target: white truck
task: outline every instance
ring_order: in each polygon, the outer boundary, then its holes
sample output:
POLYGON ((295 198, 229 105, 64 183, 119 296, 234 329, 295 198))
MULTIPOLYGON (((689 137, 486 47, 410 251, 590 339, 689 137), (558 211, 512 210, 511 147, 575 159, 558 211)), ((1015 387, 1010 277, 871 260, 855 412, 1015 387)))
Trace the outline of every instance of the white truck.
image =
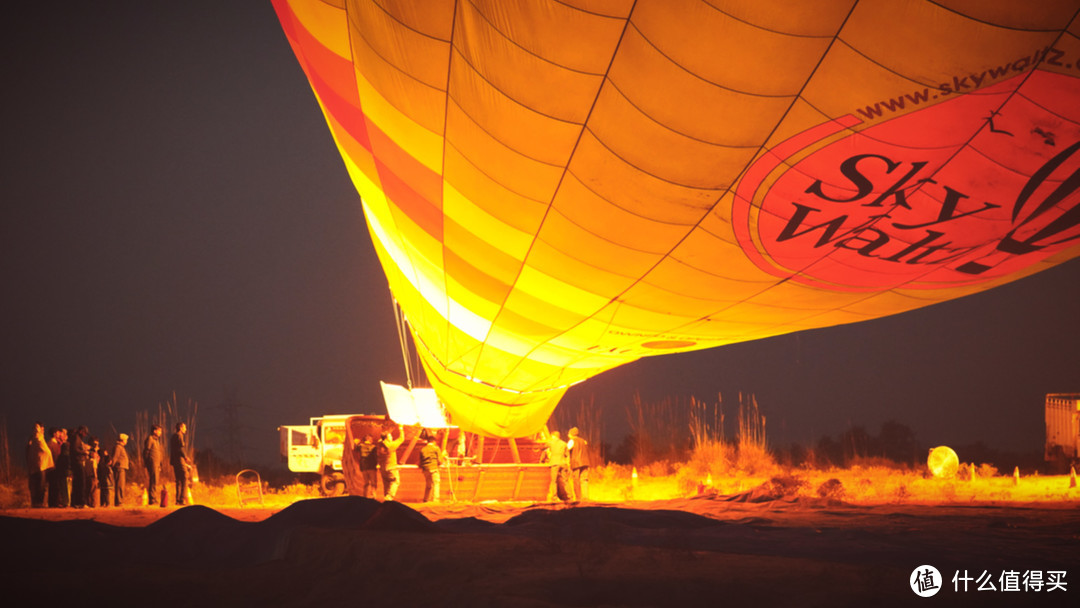
POLYGON ((279 426, 281 457, 290 470, 318 482, 323 496, 336 496, 346 493, 362 496, 364 490, 354 449, 345 452, 346 444, 352 446, 360 442, 362 437, 378 438, 382 432, 392 431, 404 438, 397 455, 400 483, 397 498, 404 502, 420 502, 424 496, 425 480, 419 468, 419 437, 423 429, 435 432, 442 449, 451 453, 443 472, 447 493, 455 500, 483 501, 488 500, 545 500, 549 494, 551 465, 540 462, 547 443, 535 437, 497 438, 464 432, 450 423, 433 390, 429 388, 413 389, 382 383, 388 414, 327 415, 310 418, 308 425, 279 426))
POLYGON ((291 471, 317 477, 321 493, 326 496, 337 496, 345 493, 345 479, 342 467, 342 460, 345 437, 345 424, 352 414, 340 414, 311 417, 308 425, 288 425, 279 427, 281 457, 291 471))
POLYGON ((311 482, 318 480, 321 493, 325 496, 343 495, 347 489, 342 462, 344 445, 346 438, 346 423, 350 418, 359 417, 376 426, 384 425, 388 428, 394 427, 391 417, 401 425, 411 425, 423 422, 430 428, 447 426, 444 412, 432 388, 410 389, 396 385, 381 383, 381 388, 389 411, 397 416, 370 414, 340 414, 311 417, 308 425, 293 425, 279 426, 281 458, 291 472, 303 474, 311 482))

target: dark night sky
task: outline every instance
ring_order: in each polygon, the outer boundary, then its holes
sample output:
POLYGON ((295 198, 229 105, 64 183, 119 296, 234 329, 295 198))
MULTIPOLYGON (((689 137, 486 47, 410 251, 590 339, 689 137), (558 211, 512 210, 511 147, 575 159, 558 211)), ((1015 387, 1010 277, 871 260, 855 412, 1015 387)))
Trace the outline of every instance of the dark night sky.
MULTIPOLYGON (((0 405, 13 445, 20 445, 35 418, 50 426, 88 424, 95 434, 132 430, 136 412, 155 409, 172 394, 199 401, 201 412, 196 448, 215 445, 225 387, 238 393, 249 455, 263 462, 276 461, 276 425, 301 423, 319 413, 384 412, 377 381, 405 381, 387 287, 363 222, 357 198, 304 77, 268 2, 128 3, 25 3, 3 26, 4 133, 2 249, 3 300, 0 405)), ((1080 261, 1076 261, 994 291, 885 319, 682 355, 648 359, 605 374, 570 390, 567 400, 592 399, 607 412, 608 441, 617 442, 625 420, 623 405, 639 390, 646 400, 690 396, 733 403, 738 391, 755 394, 767 418, 772 443, 811 439, 861 424, 872 431, 889 418, 912 426, 922 444, 964 444, 980 439, 1007 450, 1042 450, 1044 393, 1080 391, 1080 261)))

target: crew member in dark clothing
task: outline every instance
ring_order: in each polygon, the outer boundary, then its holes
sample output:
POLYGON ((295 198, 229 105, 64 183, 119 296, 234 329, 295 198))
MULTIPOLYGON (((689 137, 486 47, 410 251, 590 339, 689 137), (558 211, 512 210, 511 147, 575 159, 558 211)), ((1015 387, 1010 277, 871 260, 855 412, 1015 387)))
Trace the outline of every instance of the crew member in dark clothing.
POLYGON ((437 441, 437 435, 424 430, 423 437, 426 441, 425 445, 420 449, 419 466, 425 478, 424 502, 438 502, 440 498, 440 475, 439 468, 444 462, 444 455, 437 441))
POLYGON ((578 427, 573 427, 568 432, 568 438, 569 459, 573 490, 577 501, 588 501, 588 480, 590 464, 587 441, 580 436, 578 427))
POLYGON ((158 478, 164 458, 163 447, 161 443, 162 429, 160 425, 155 424, 151 427, 151 431, 145 440, 142 453, 143 461, 148 473, 148 505, 155 505, 158 498, 158 478))
POLYGON ((48 502, 50 507, 67 508, 70 503, 68 480, 70 468, 70 445, 68 441, 68 431, 64 429, 54 429, 49 445, 54 457, 55 467, 52 480, 50 484, 48 502))
POLYGON ((362 439, 356 440, 355 451, 357 462, 362 476, 363 486, 363 495, 367 498, 375 498, 377 483, 377 477, 378 461, 375 444, 372 440, 371 436, 365 434, 362 439))
POLYGON ((107 507, 112 503, 114 481, 112 469, 109 465, 111 459, 111 455, 108 450, 103 449, 98 464, 96 474, 98 482, 98 489, 100 496, 100 506, 107 507))
POLYGON ((84 425, 79 427, 70 440, 71 470, 72 471, 71 506, 75 508, 84 508, 88 503, 88 496, 89 484, 87 478, 87 470, 90 454, 90 446, 87 442, 88 428, 84 425))
POLYGON ((176 492, 175 496, 176 504, 181 505, 190 504, 187 497, 189 478, 190 459, 186 451, 186 432, 187 428, 185 423, 179 422, 176 426, 176 431, 172 436, 170 442, 170 461, 173 468, 176 482, 176 492))

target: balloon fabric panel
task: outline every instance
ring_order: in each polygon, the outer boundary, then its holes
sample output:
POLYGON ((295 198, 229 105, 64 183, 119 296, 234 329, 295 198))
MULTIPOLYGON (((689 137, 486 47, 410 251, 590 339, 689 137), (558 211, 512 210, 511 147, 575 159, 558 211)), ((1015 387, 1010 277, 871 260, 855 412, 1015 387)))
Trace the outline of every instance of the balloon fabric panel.
POLYGON ((889 315, 982 291, 1077 257, 1080 230, 1080 6, 1070 0, 1029 5, 1010 1, 832 0, 810 3, 626 0, 406 2, 274 0, 281 24, 307 76, 357 190, 389 288, 405 313, 428 378, 457 425, 494 436, 523 436, 540 429, 569 386, 643 356, 697 349, 889 315))

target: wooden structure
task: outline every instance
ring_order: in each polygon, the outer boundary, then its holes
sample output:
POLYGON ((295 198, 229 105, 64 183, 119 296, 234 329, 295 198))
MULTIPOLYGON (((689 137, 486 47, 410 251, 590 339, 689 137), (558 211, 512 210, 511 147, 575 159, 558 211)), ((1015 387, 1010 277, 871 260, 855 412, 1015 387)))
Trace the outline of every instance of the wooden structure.
MULTIPOLYGON (((448 464, 440 468, 441 486, 441 502, 461 501, 472 502, 495 501, 544 501, 548 499, 551 480, 551 467, 541 462, 547 444, 536 438, 495 438, 464 432, 453 426, 439 429, 430 429, 445 452, 449 453, 448 464)), ((376 442, 384 430, 395 429, 395 436, 401 431, 406 435, 398 452, 400 484, 396 498, 400 502, 421 502, 426 482, 418 465, 421 427, 415 426, 399 426, 384 416, 374 415, 351 416, 346 423, 346 446, 354 446, 366 436, 376 442)), ((362 483, 354 449, 344 449, 342 460, 347 493, 362 496, 362 483)), ((376 495, 382 497, 383 490, 380 476, 376 495)))
POLYGON ((1046 394, 1045 407, 1046 437, 1045 450, 1045 460, 1061 473, 1067 472, 1070 466, 1080 461, 1080 393, 1046 394))

